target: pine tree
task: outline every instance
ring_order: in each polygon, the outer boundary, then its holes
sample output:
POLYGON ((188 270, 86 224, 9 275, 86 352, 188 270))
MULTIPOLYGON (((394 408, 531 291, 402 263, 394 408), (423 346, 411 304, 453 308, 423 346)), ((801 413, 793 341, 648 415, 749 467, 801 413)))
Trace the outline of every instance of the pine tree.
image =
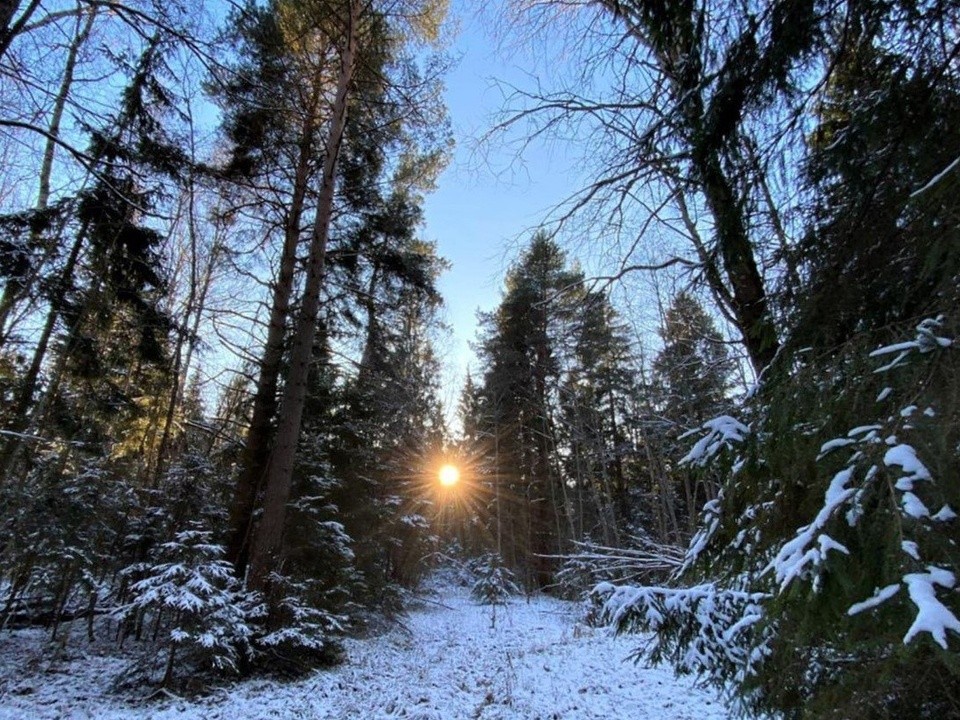
MULTIPOLYGON (((112 125, 94 133, 90 154, 101 164, 95 184, 82 193, 76 204, 76 235, 58 279, 51 281, 48 311, 34 352, 11 411, 8 430, 23 432, 31 423, 61 421, 68 436, 85 423, 88 431, 104 427, 104 415, 126 414, 128 420, 143 414, 134 401, 134 396, 149 397, 158 392, 166 364, 166 346, 171 324, 161 305, 165 290, 161 256, 162 236, 146 223, 145 213, 155 199, 157 187, 143 187, 139 178, 149 172, 156 183, 163 178, 177 179, 188 161, 166 132, 161 115, 170 108, 171 98, 158 78, 164 67, 163 49, 156 38, 143 52, 123 95, 121 107, 112 125), (64 385, 76 383, 68 395, 85 397, 87 402, 52 415, 47 414, 64 385), (42 374, 49 358, 50 344, 62 322, 63 329, 42 401, 34 406, 42 374)), ((1 465, 9 472, 22 443, 13 435, 4 442, 1 465)))
POLYGON ((577 300, 573 331, 574 349, 566 364, 566 371, 560 394, 563 424, 558 433, 561 443, 566 449, 566 483, 576 495, 576 526, 572 534, 578 539, 593 538, 609 546, 617 545, 622 534, 636 519, 636 504, 631 496, 632 484, 629 466, 634 449, 628 435, 628 402, 633 392, 633 382, 629 369, 629 346, 609 299, 599 293, 588 293, 577 300))
POLYGON ((810 139, 811 153, 804 171, 813 192, 808 228, 798 250, 808 278, 796 312, 795 349, 813 345, 825 349, 843 343, 856 333, 875 330, 900 319, 920 316, 960 273, 957 230, 958 205, 955 200, 956 173, 940 174, 956 159, 955 146, 960 140, 955 125, 945 121, 960 109, 960 78, 944 70, 949 61, 929 38, 915 38, 906 48, 882 44, 883 10, 879 8, 856 8, 851 22, 852 34, 839 43, 833 59, 837 66, 818 113, 819 124, 810 139))
MULTIPOLYGON (((425 96, 394 92, 395 72, 416 79, 416 68, 406 54, 406 44, 418 37, 429 40, 434 9, 429 4, 387 17, 377 8, 349 2, 342 7, 320 3, 301 8, 278 2, 263 17, 271 40, 254 64, 268 74, 279 72, 282 83, 315 88, 314 105, 297 112, 309 124, 300 128, 280 127, 287 118, 260 111, 243 99, 250 87, 239 87, 240 113, 231 128, 251 136, 236 137, 239 149, 256 148, 260 138, 271 139, 268 130, 291 136, 300 161, 294 179, 294 202, 284 222, 284 243, 247 442, 246 455, 232 514, 231 557, 243 575, 251 558, 248 579, 253 586, 265 589, 270 567, 278 563, 310 362, 320 297, 333 276, 326 260, 341 261, 349 273, 361 253, 371 253, 362 232, 389 208, 417 219, 416 198, 400 193, 384 198, 374 189, 390 171, 399 177, 411 167, 396 156, 416 158, 414 175, 430 172, 418 148, 417 123, 433 120, 429 80, 419 83, 425 96), (312 213, 312 228, 304 240, 308 246, 308 257, 296 321, 290 315, 297 244, 301 241, 301 221, 293 215, 312 213), (322 168, 311 163, 311 146, 325 136, 322 168), (336 81, 334 101, 327 106, 323 91, 331 70, 336 81), (318 49, 336 50, 332 69, 325 66, 327 56, 318 49), (304 205, 311 187, 316 189, 314 205, 304 205), (283 397, 278 406, 277 393, 282 386, 283 397), (264 510, 255 524, 257 506, 264 510)), ((239 169, 245 172, 252 164, 241 161, 239 169)))

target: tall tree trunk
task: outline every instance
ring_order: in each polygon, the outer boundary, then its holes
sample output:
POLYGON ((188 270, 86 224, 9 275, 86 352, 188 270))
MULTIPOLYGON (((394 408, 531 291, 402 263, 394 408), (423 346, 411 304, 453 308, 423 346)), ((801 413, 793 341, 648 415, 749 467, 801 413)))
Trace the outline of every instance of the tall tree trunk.
POLYGON ((188 184, 188 230, 190 249, 190 287, 182 314, 185 319, 184 325, 179 331, 174 354, 174 361, 170 391, 162 432, 156 455, 156 465, 152 474, 154 485, 158 484, 166 469, 167 457, 171 454, 170 447, 176 413, 183 403, 184 393, 208 293, 212 282, 213 271, 219 256, 221 247, 219 238, 215 236, 201 278, 198 266, 197 230, 194 205, 195 201, 194 185, 192 179, 188 184))
POLYGON ((362 303, 367 315, 367 328, 365 342, 358 373, 357 387, 368 387, 368 381, 375 370, 377 353, 382 347, 380 320, 377 316, 376 304, 374 299, 379 286, 380 275, 379 266, 375 264, 372 271, 365 297, 362 303))
MULTIPOLYGON (((548 352, 545 339, 535 349, 534 387, 536 395, 534 413, 531 424, 531 428, 534 462, 531 471, 534 493, 533 508, 534 543, 530 548, 536 573, 536 580, 538 588, 544 588, 553 581, 553 561, 547 556, 553 553, 554 546, 551 527, 550 506, 555 508, 554 491, 548 459, 549 455, 548 440, 549 435, 546 382, 546 367, 548 352)), ((547 323, 544 318, 543 327, 547 323)))
POLYGON ((37 209, 45 209, 49 203, 51 178, 57 139, 60 135, 61 124, 67 98, 72 88, 80 49, 90 36, 98 8, 92 5, 85 16, 78 14, 76 32, 74 39, 69 48, 61 84, 54 105, 48 130, 48 137, 45 145, 40 174, 37 209))
POLYGON ((561 513, 566 521, 568 533, 566 540, 570 541, 579 539, 576 530, 573 504, 571 500, 561 462, 561 457, 557 435, 557 427, 551 413, 548 418, 548 426, 550 434, 550 455, 555 481, 560 490, 562 508, 555 508, 555 513, 558 517, 557 528, 558 554, 563 554, 564 550, 563 543, 563 536, 560 526, 559 514, 561 513))
MULTIPOLYGON (((52 110, 39 175, 37 200, 34 211, 40 213, 48 208, 51 192, 50 185, 57 142, 60 136, 62 118, 67 100, 73 85, 77 61, 80 49, 89 37, 96 15, 96 7, 89 11, 85 18, 78 14, 76 33, 69 49, 60 86, 52 110)), ((29 271, 28 277, 17 283, 7 282, 0 300, 0 344, 4 343, 8 334, 7 323, 11 312, 16 304, 30 289, 46 262, 45 258, 29 271)), ((39 234, 33 233, 29 246, 33 247, 39 244, 39 234)), ((5 9, 0 4, 0 26, 6 27, 2 16, 5 9)), ((49 250, 47 256, 54 251, 49 250)))
POLYGON ((298 441, 307 389, 308 372, 315 336, 329 230, 332 218, 338 160, 345 132, 348 104, 354 72, 360 10, 359 0, 351 0, 344 48, 326 149, 321 188, 311 240, 306 279, 281 407, 281 414, 274 447, 270 455, 264 488, 263 515, 256 529, 251 551, 248 585, 253 590, 266 590, 269 573, 278 567, 298 441))
POLYGON ((718 157, 711 157, 704 160, 697 169, 703 183, 703 191, 715 222, 717 243, 731 287, 734 302, 733 309, 751 363, 758 377, 773 360, 779 347, 777 334, 771 317, 763 280, 758 268, 744 222, 744 202, 737 197, 730 180, 723 171, 718 157))
MULTIPOLYGON (((752 365, 758 376, 772 361, 780 345, 771 314, 762 276, 759 270, 748 231, 746 201, 733 179, 724 168, 723 160, 732 158, 729 151, 724 149, 725 142, 743 145, 745 140, 737 135, 738 130, 718 127, 707 118, 715 112, 714 102, 709 109, 703 96, 708 80, 701 62, 703 47, 704 19, 697 3, 623 2, 619 0, 597 0, 600 5, 625 24, 627 33, 651 51, 677 102, 676 131, 688 146, 692 174, 713 218, 717 253, 710 253, 704 262, 711 267, 706 274, 712 285, 724 285, 716 266, 718 254, 729 283, 731 308, 752 365)), ((722 109, 725 115, 740 117, 745 99, 733 95, 722 109)))
POLYGON ((500 460, 499 437, 499 428, 495 425, 493 434, 494 444, 494 494, 496 513, 496 542, 497 554, 503 561, 503 530, 501 496, 501 481, 500 460))
POLYGON ((632 522, 632 510, 630 506, 628 490, 623 466, 622 449, 619 442, 620 433, 617 419, 614 393, 611 388, 607 395, 608 401, 608 409, 611 431, 611 447, 613 455, 613 465, 614 475, 613 484, 616 495, 616 504, 620 517, 618 527, 626 527, 632 522))
POLYGON ((22 30, 40 4, 40 0, 31 0, 16 22, 12 21, 20 5, 20 0, 0 0, 0 60, 6 54, 13 40, 22 30))
MULTIPOLYGON (((279 271, 275 282, 268 327, 253 404, 252 415, 241 462, 242 470, 238 478, 228 521, 229 533, 226 556, 234 565, 238 577, 243 577, 248 565, 253 516, 267 467, 277 407, 277 398, 295 270, 306 193, 310 182, 310 165, 316 121, 315 107, 308 110, 304 120, 295 173, 292 198, 284 229, 284 243, 281 253, 279 271)), ((318 74, 315 91, 319 92, 320 79, 318 74)))

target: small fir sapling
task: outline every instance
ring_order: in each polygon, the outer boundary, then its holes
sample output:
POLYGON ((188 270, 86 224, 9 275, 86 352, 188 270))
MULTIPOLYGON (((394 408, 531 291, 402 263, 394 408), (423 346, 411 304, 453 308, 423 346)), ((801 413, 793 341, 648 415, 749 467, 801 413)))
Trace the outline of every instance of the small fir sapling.
POLYGON ((270 603, 260 603, 250 611, 249 618, 255 627, 251 640, 255 662, 272 671, 285 675, 298 675, 318 665, 328 665, 340 659, 342 649, 337 637, 343 634, 346 623, 346 618, 315 606, 306 600, 313 594, 307 581, 298 582, 289 577, 273 573, 270 577, 270 586, 273 597, 270 603))
POLYGON ((480 557, 471 563, 471 568, 476 578, 471 591, 472 597, 483 605, 503 605, 511 595, 519 594, 520 590, 511 571, 505 567, 501 558, 495 552, 480 557))
POLYGON ((254 629, 250 622, 251 610, 256 606, 249 594, 242 591, 234 576, 232 565, 223 559, 224 548, 210 542, 210 533, 199 529, 178 532, 173 540, 157 547, 155 562, 130 565, 124 572, 131 580, 129 601, 116 611, 127 632, 136 627, 139 635, 145 627, 149 632, 147 639, 156 643, 156 649, 165 653, 164 669, 160 682, 164 687, 171 684, 179 660, 191 668, 212 670, 219 673, 236 673, 244 654, 249 652, 254 629))

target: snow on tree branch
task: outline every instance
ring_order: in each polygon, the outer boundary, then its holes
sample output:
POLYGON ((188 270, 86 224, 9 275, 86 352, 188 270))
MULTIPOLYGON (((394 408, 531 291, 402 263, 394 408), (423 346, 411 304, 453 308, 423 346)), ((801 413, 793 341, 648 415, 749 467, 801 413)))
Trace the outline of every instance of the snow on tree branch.
MULTIPOLYGON (((722 449, 731 445, 741 443, 749 432, 749 427, 741 423, 729 415, 721 415, 704 422, 700 429, 708 431, 705 435, 698 440, 688 454, 680 460, 680 464, 690 464, 702 467, 722 449)), ((687 437, 695 430, 685 434, 680 439, 687 437)))
MULTIPOLYGON (((756 642, 744 631, 764 619, 763 603, 770 598, 770 594, 724 589, 711 582, 687 588, 615 586, 610 583, 600 583, 590 592, 594 601, 602 603, 600 618, 622 632, 646 631, 656 633, 672 625, 693 623, 684 634, 689 639, 681 645, 671 644, 659 633, 651 642, 661 644, 650 654, 657 655, 671 654, 678 672, 710 675, 720 664, 738 667, 745 678, 768 651, 763 641, 756 642)), ((639 658, 643 653, 639 650, 634 657, 639 658)))
POLYGON ((952 346, 953 339, 937 336, 936 331, 943 326, 943 315, 933 318, 928 318, 922 321, 916 328, 916 336, 913 340, 886 346, 873 351, 868 356, 873 357, 879 357, 889 354, 898 353, 896 357, 887 364, 875 370, 874 373, 880 373, 888 371, 898 366, 911 354, 915 351, 922 353, 928 353, 934 350, 946 348, 952 346))
POLYGON ((960 635, 960 620, 936 597, 935 584, 950 590, 954 587, 956 579, 953 572, 929 565, 926 573, 914 573, 905 575, 903 579, 907 587, 911 601, 917 606, 917 616, 904 637, 904 644, 908 643, 919 633, 927 631, 942 648, 947 649, 947 630, 960 635))
POLYGON ((775 558, 764 570, 764 574, 772 570, 782 592, 795 578, 814 576, 815 571, 821 567, 825 561, 828 551, 833 550, 848 554, 847 548, 821 532, 840 507, 855 494, 855 490, 847 487, 855 468, 849 467, 835 474, 825 494, 824 504, 811 524, 799 530, 794 538, 782 546, 775 558))

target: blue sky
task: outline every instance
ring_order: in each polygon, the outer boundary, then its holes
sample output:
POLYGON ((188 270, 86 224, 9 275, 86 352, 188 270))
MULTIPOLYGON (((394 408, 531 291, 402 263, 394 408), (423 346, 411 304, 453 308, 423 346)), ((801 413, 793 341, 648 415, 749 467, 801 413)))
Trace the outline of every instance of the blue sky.
POLYGON ((476 336, 476 310, 491 310, 499 300, 504 272, 516 253, 517 247, 552 209, 577 187, 570 164, 559 146, 533 145, 518 159, 512 149, 495 145, 477 150, 477 140, 490 127, 503 103, 503 92, 496 81, 527 87, 536 80, 521 56, 505 57, 490 33, 465 0, 453 3, 452 12, 460 19, 460 32, 450 51, 459 61, 447 78, 446 100, 456 141, 452 162, 439 179, 438 188, 425 203, 425 238, 438 242, 438 253, 452 262, 452 268, 440 279, 439 288, 446 301, 445 319, 453 331, 448 343, 438 349, 446 365, 445 400, 449 411, 456 402, 466 369, 473 357, 468 345, 476 336))

